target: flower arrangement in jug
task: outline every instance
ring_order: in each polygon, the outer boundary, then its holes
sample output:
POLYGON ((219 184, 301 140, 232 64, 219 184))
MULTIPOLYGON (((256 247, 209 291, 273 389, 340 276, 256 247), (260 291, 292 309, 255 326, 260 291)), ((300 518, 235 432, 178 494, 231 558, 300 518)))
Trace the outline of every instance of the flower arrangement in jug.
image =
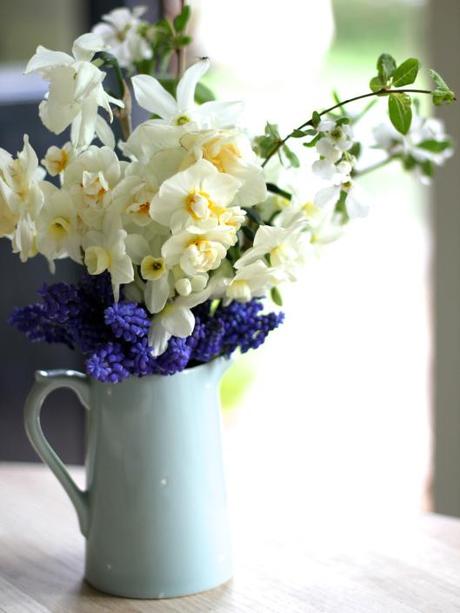
POLYGON ((210 67, 209 58, 199 58, 183 71, 185 47, 192 41, 186 33, 191 8, 186 5, 173 21, 163 19, 151 25, 142 19, 143 10, 120 8, 103 17, 103 22, 76 40, 71 54, 39 47, 25 69, 49 82, 49 92, 39 106, 40 121, 55 135, 70 129, 70 139, 63 147, 51 146, 40 163, 27 135, 16 158, 0 149, 0 236, 7 237, 23 263, 40 253, 53 271, 57 259, 70 258, 82 266, 82 278, 77 284, 57 283, 40 289, 40 302, 13 311, 11 323, 33 341, 61 342, 86 354, 86 372, 100 381, 117 382, 132 375, 171 374, 222 355, 258 347, 284 319, 279 308, 283 286, 302 277, 302 264, 339 235, 349 223, 366 214, 367 205, 355 192, 367 150, 354 136, 354 126, 375 102, 388 105, 389 117, 371 133, 370 144, 381 151, 380 166, 393 160, 426 181, 453 150, 440 121, 422 117, 413 94, 430 94, 435 105, 452 102, 455 96, 440 76, 432 70, 433 90, 412 88, 421 66, 413 57, 399 64, 388 54, 381 54, 368 92, 314 113, 283 138, 274 124, 267 122, 264 134, 253 138, 241 126, 242 102, 219 102, 200 81, 210 67), (292 189, 279 168, 297 168, 301 164, 324 183, 308 202, 292 189), (131 95, 150 117, 131 130, 131 95), (368 97, 372 102, 355 114, 348 114, 348 104, 368 97), (310 156, 308 163, 293 151, 291 142, 310 156), (115 91, 105 87, 109 71, 115 91), (121 137, 116 137, 111 127, 118 124, 121 137))

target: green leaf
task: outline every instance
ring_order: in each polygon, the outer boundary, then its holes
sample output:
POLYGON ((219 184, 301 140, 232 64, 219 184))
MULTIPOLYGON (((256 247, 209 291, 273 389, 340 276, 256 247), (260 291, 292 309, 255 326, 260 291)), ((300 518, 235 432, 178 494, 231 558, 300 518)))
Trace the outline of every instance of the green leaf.
POLYGON ((254 152, 262 158, 267 158, 281 141, 281 139, 277 125, 267 122, 265 126, 265 130, 264 135, 258 136, 254 139, 253 146, 254 152))
POLYGON ((452 143, 448 140, 442 141, 437 141, 433 139, 427 139, 417 144, 417 147, 434 153, 440 153, 451 147, 452 147, 452 143))
POLYGON ((186 4, 183 8, 180 14, 175 17, 173 22, 176 32, 183 32, 185 29, 189 20, 191 14, 191 10, 190 6, 186 4))
POLYGON ((192 37, 187 35, 177 35, 174 40, 174 44, 175 48, 178 48, 183 47, 189 45, 192 41, 192 37))
POLYGON ((352 146, 348 151, 351 155, 357 158, 359 158, 361 154, 362 148, 361 143, 357 142, 354 142, 352 146))
POLYGON ((386 84, 393 75, 393 74, 396 69, 396 61, 390 54, 384 53, 380 55, 377 61, 378 74, 381 80, 386 84))
POLYGON ((300 166, 300 162, 297 156, 287 145, 283 145, 282 150, 284 155, 288 161, 291 167, 295 168, 299 168, 300 166))
POLYGON ((433 163, 429 160, 425 160, 419 164, 423 175, 429 177, 429 178, 433 177, 434 173, 434 167, 433 163))
POLYGON ((318 141, 319 141, 322 136, 322 134, 321 133, 317 133, 315 137, 311 141, 303 143, 302 142, 303 146, 308 147, 306 148, 314 147, 318 141))
POLYGON ((384 89, 385 85, 387 85, 383 82, 379 76, 376 76, 371 79, 369 83, 369 86, 372 92, 377 92, 381 90, 384 89))
POLYGON ((255 232, 250 228, 247 226, 242 226, 241 229, 244 235, 252 242, 253 242, 255 236, 255 232))
POLYGON ((215 100, 215 96, 211 89, 207 87, 207 86, 200 82, 197 86, 195 90, 195 100, 199 105, 206 102, 215 100))
POLYGON ((320 124, 321 120, 321 118, 320 114, 316 111, 315 110, 312 114, 311 123, 312 126, 316 128, 320 124))
POLYGON ((409 131, 412 119, 411 97, 404 93, 394 93, 389 96, 388 107, 390 119, 397 131, 404 135, 409 131))
POLYGON ((282 297, 277 287, 272 287, 271 290, 271 297, 274 303, 280 307, 284 304, 283 303, 282 297))
POLYGON ((280 188, 275 184, 267 182, 266 186, 268 191, 272 193, 280 196, 290 201, 292 198, 292 194, 280 188))
POLYGON ((249 208, 244 208, 245 211, 249 219, 254 222, 258 225, 262 225, 263 223, 262 219, 260 216, 259 212, 253 207, 249 208))
POLYGON ((336 121, 336 125, 341 126, 339 125, 350 124, 350 118, 346 116, 342 117, 341 117, 336 121))
POLYGON ((446 103, 450 103, 456 100, 455 94, 449 87, 442 77, 435 71, 431 69, 429 72, 436 85, 436 88, 433 93, 433 103, 437 106, 446 103))
POLYGON ((413 58, 409 58, 396 68, 393 74, 393 87, 399 87, 411 84, 416 80, 418 72, 420 67, 420 63, 417 59, 413 58))

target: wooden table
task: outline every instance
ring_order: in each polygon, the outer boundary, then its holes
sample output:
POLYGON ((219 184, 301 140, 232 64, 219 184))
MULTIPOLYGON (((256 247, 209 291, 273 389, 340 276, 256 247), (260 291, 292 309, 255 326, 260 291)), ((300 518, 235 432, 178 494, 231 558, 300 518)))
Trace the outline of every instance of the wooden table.
MULTIPOLYGON (((460 609, 460 521, 435 515, 394 519, 374 518, 369 522, 360 517, 354 522, 336 510, 319 518, 304 516, 301 522, 297 515, 271 517, 268 507, 251 514, 240 501, 234 507, 243 508, 240 513, 234 512, 235 578, 228 584, 208 593, 179 599, 148 601, 118 599, 98 593, 82 581, 84 539, 79 535, 73 509, 51 474, 42 465, 0 465, 0 612, 5 613, 95 613, 110 612, 251 613, 377 613, 458 613, 460 609)), ((82 469, 74 469, 80 477, 82 469)))

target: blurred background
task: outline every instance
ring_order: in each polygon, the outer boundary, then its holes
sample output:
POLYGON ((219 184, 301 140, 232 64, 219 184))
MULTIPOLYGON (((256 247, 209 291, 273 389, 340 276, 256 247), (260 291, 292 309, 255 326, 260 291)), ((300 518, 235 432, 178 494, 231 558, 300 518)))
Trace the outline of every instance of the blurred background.
MULTIPOLYGON (((341 240, 325 249, 320 259, 308 267, 301 282, 284 293, 286 322, 258 352, 239 358, 225 377, 222 389, 225 436, 230 480, 236 485, 245 505, 235 504, 235 512, 253 512, 263 522, 265 508, 288 515, 369 515, 408 514, 431 508, 460 517, 460 283, 460 230, 458 157, 439 171, 433 188, 427 189, 392 165, 362 180, 371 209, 370 217, 352 227, 341 240)), ((452 60, 460 50, 460 4, 455 0, 290 0, 265 2, 192 0, 194 55, 210 55, 214 68, 206 81, 221 98, 247 100, 246 119, 252 131, 261 130, 266 119, 280 124, 282 134, 308 117, 313 109, 328 106, 333 88, 345 97, 365 92, 379 53, 390 52, 399 62, 411 55, 439 69, 453 89, 460 90, 460 78, 452 60)), ((123 3, 119 1, 41 0, 38 12, 32 0, 0 4, 0 146, 12 152, 19 150, 25 131, 41 156, 56 139, 38 122, 37 105, 45 89, 43 81, 20 74, 39 43, 53 49, 69 50, 74 38, 99 20, 102 14, 123 3)), ((4 323, 12 308, 34 300, 36 290, 48 276, 46 262, 37 260, 22 266, 5 240, 0 245, 0 272, 3 283, 0 309, 0 460, 36 460, 22 430, 22 407, 35 368, 82 368, 78 357, 64 349, 32 346, 4 323)), ((69 394, 57 392, 45 408, 45 428, 52 443, 69 463, 83 461, 84 412, 69 394)), ((177 13, 179 2, 149 0, 149 17, 177 13)), ((459 143, 459 106, 443 111, 449 131, 459 143)), ((79 273, 71 264, 60 263, 57 276, 70 280, 79 273)), ((367 120, 372 125, 385 111, 380 105, 367 120)))

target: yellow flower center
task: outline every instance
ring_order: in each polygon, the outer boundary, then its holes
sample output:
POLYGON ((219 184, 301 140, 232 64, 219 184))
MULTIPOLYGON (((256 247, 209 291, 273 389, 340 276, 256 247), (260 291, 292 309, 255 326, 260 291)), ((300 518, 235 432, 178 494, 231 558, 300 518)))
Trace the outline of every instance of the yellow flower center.
POLYGON ((177 126, 181 126, 191 122, 191 120, 188 116, 184 114, 185 115, 180 115, 176 117, 175 122, 175 123, 177 126))
POLYGON ((219 172, 227 172, 235 159, 241 157, 241 153, 237 146, 233 143, 219 144, 219 139, 215 138, 204 144, 202 148, 203 158, 213 164, 219 172))
POLYGON ((163 258, 156 258, 150 255, 145 257, 144 257, 141 263, 141 274, 144 279, 152 281, 157 280, 165 274, 166 270, 165 264, 163 258))
POLYGON ((62 217, 58 217, 53 220, 50 226, 50 232, 55 239, 61 239, 65 237, 69 233, 70 229, 70 225, 69 221, 62 217))
POLYGON ((186 196, 185 201, 186 210, 194 219, 199 220, 207 219, 210 213, 215 209, 216 205, 210 198, 209 194, 203 191, 197 191, 193 190, 186 196))

